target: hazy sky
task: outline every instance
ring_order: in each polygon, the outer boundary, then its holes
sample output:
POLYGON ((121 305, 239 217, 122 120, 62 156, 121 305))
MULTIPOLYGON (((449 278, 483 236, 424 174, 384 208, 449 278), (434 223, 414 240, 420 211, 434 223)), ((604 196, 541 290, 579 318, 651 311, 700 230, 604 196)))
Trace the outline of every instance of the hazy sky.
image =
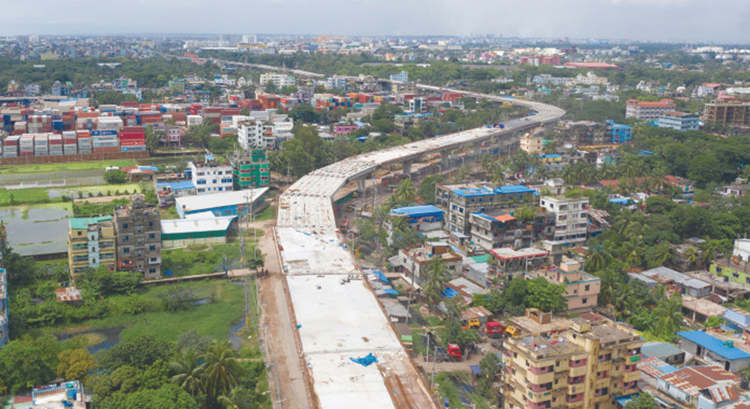
POLYGON ((645 40, 710 41, 721 42, 750 43, 750 0, 416 0, 114 0, 0 0, 0 34, 87 34, 150 33, 213 33, 336 34, 345 35, 496 34, 530 37, 621 38, 645 40))

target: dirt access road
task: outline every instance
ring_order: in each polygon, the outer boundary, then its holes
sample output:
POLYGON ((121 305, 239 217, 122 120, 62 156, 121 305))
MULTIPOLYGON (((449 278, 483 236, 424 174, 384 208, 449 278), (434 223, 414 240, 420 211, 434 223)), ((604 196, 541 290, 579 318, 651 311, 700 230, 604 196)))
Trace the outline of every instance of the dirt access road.
POLYGON ((269 373, 269 389, 272 394, 273 408, 311 409, 303 371, 304 369, 297 349, 295 333, 290 312, 283 273, 278 257, 274 231, 275 219, 270 221, 256 222, 254 227, 264 232, 263 236, 259 238, 258 247, 265 255, 265 267, 269 272, 268 276, 258 280, 261 304, 261 321, 259 327, 260 331, 266 331, 263 336, 266 341, 268 353, 268 362, 275 367, 269 373))

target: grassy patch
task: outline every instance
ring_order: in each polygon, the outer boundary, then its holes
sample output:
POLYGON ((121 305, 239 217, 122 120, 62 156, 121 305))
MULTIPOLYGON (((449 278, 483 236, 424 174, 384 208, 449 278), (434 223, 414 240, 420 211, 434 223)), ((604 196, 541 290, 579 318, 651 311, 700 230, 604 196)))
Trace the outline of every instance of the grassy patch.
POLYGON ((24 165, 13 165, 0 167, 0 175, 7 174, 40 173, 48 173, 52 174, 61 172, 72 171, 99 170, 103 173, 105 168, 110 166, 119 167, 124 167, 135 166, 135 161, 131 160, 115 160, 111 161, 75 162, 48 164, 24 165))
POLYGON ((130 194, 137 192, 138 193, 142 192, 142 188, 141 184, 135 183, 128 183, 124 184, 103 185, 89 186, 82 186, 71 188, 58 189, 62 193, 73 197, 77 197, 79 191, 85 196, 98 196, 101 192, 101 195, 114 195, 125 194, 126 190, 130 194))
POLYGON ((63 198, 57 197, 59 198, 50 199, 47 188, 36 188, 22 189, 8 190, 4 188, 0 188, 0 206, 6 206, 22 204, 34 204, 56 202, 61 202, 63 198))
POLYGON ((162 251, 162 268, 164 271, 171 270, 173 277, 206 274, 214 273, 216 267, 221 267, 223 264, 223 256, 226 255, 227 261, 230 265, 234 259, 240 259, 240 251, 238 243, 227 243, 229 244, 218 245, 210 247, 199 246, 180 249, 166 250, 162 251))
POLYGON ((175 207, 174 206, 170 206, 165 208, 161 208, 160 213, 162 221, 163 220, 171 220, 178 219, 180 218, 175 207))
POLYGON ((261 221, 272 220, 276 218, 276 214, 277 210, 276 206, 270 206, 262 210, 260 214, 255 217, 256 222, 257 221, 261 221))
POLYGON ((57 327, 41 329, 42 333, 69 333, 87 329, 102 329, 124 327, 120 337, 123 341, 141 336, 150 335, 162 340, 174 342, 181 333, 194 329, 201 334, 210 336, 218 340, 227 340, 230 327, 244 316, 244 295, 242 287, 223 280, 206 281, 150 287, 140 290, 134 295, 111 296, 107 298, 111 305, 110 317, 92 320, 77 324, 73 327, 57 327), (157 302, 163 297, 181 289, 189 290, 199 297, 213 297, 213 302, 207 304, 194 306, 175 312, 160 311, 129 315, 121 311, 134 296, 144 303, 157 302))

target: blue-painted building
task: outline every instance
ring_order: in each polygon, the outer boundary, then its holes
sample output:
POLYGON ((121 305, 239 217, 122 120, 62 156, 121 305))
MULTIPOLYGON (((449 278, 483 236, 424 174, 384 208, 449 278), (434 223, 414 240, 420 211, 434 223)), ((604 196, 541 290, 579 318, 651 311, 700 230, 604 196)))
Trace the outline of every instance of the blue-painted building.
POLYGON ((676 333, 679 338, 679 344, 681 349, 707 362, 720 366, 728 371, 736 373, 750 367, 750 354, 734 346, 733 341, 726 341, 712 336, 702 331, 685 331, 676 333))
POLYGON ((422 206, 414 206, 395 208, 391 210, 391 217, 403 217, 407 219, 407 225, 409 229, 415 229, 421 232, 439 230, 442 228, 443 216, 443 210, 433 205, 426 205, 422 206))
POLYGON ((186 218, 186 215, 207 212, 212 212, 214 216, 247 215, 249 209, 256 213, 264 208, 266 204, 265 199, 268 193, 269 189, 266 187, 263 188, 207 194, 194 196, 185 196, 175 198, 175 206, 180 218, 186 218))
POLYGON ((612 144, 618 144, 627 143, 632 141, 632 127, 627 125, 622 124, 618 124, 610 120, 606 120, 608 133, 609 132, 612 144))

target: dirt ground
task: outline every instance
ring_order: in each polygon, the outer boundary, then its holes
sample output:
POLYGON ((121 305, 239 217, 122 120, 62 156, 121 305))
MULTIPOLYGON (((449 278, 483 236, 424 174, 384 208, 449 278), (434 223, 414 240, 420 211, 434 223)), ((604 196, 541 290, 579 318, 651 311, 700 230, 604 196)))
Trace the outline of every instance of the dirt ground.
POLYGON ((255 227, 264 231, 264 235, 259 238, 258 247, 266 256, 265 261, 265 267, 269 272, 268 276, 259 280, 261 305, 262 312, 261 316, 260 331, 265 331, 264 337, 267 341, 268 355, 268 362, 275 366, 275 371, 270 372, 269 385, 275 407, 279 407, 279 398, 283 403, 283 408, 302 409, 310 408, 303 372, 303 367, 299 356, 295 339, 295 334, 285 292, 284 279, 277 256, 273 228, 275 220, 256 222, 255 227))

